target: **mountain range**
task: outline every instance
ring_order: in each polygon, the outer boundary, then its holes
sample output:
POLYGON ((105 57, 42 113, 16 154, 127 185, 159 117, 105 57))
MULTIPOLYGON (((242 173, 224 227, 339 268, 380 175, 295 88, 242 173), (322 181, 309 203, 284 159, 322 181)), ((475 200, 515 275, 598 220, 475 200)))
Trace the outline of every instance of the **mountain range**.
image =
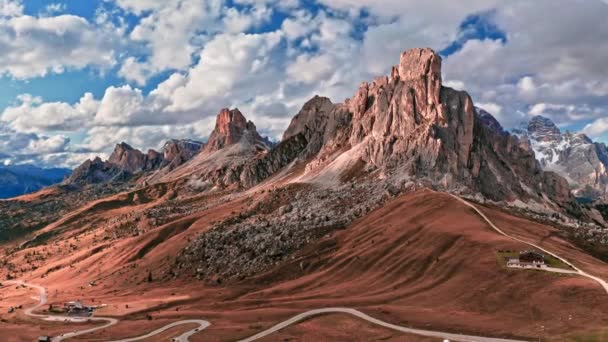
POLYGON ((60 182, 71 173, 71 170, 63 168, 42 168, 31 165, 8 165, 4 166, 0 166, 0 198, 9 198, 37 191, 44 187, 60 182))
POLYGON ((514 130, 514 133, 521 137, 527 147, 533 150, 543 169, 554 171, 567 179, 571 186, 573 192, 576 196, 584 199, 595 200, 599 199, 605 201, 608 188, 608 150, 605 144, 594 142, 587 136, 582 133, 563 132, 548 118, 541 116, 536 116, 527 122, 522 123, 521 127, 514 130))
MULTIPOLYGON (((118 143, 108 160, 87 160, 61 183, 25 197, 0 202, 1 278, 29 279, 49 289, 51 306, 77 298, 103 304, 98 314, 127 321, 109 330, 84 332, 90 337, 121 338, 144 335, 161 323, 204 317, 211 322, 211 328, 192 332, 201 339, 241 340, 307 309, 352 306, 375 317, 404 326, 521 340, 537 339, 539 325, 559 341, 604 330, 608 302, 597 299, 606 294, 600 283, 574 266, 599 277, 608 276, 606 222, 597 208, 576 197, 602 198, 602 146, 581 135, 561 132, 549 119, 534 117, 524 128, 509 132, 489 113, 476 107, 468 94, 442 84, 441 57, 429 48, 405 50, 389 74, 359 85, 351 97, 340 104, 318 95, 305 103, 276 144, 263 137, 239 109, 220 109, 208 141, 169 140, 160 151, 141 152, 124 142, 118 143), (507 268, 506 260, 532 248, 541 249, 554 274, 507 268)), ((313 319, 276 333, 278 339, 343 340, 333 329, 313 319)), ((31 323, 7 319, 7 329, 37 332, 31 323)), ((356 323, 337 317, 335 325, 348 332, 356 323)), ((371 340, 378 332, 364 326, 360 340, 371 340)), ((408 340, 409 335, 389 335, 390 340, 408 340)))

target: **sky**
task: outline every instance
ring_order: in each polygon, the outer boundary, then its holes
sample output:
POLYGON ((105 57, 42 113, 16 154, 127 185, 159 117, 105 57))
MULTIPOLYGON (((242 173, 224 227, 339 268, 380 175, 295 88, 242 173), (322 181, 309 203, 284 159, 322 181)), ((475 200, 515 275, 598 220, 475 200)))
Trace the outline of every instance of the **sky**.
POLYGON ((94 156, 107 157, 117 143, 124 141, 139 149, 159 148, 168 138, 186 138, 204 141, 214 127, 215 115, 224 107, 238 107, 262 134, 278 140, 289 122, 307 100, 318 94, 340 102, 354 94, 360 83, 388 73, 404 49, 430 46, 443 56, 443 85, 468 91, 476 104, 494 115, 508 129, 536 115, 550 117, 561 129, 584 132, 597 141, 608 141, 608 0, 460 0, 99 0, 0 0, 0 165, 28 163, 46 167, 73 167, 94 156))

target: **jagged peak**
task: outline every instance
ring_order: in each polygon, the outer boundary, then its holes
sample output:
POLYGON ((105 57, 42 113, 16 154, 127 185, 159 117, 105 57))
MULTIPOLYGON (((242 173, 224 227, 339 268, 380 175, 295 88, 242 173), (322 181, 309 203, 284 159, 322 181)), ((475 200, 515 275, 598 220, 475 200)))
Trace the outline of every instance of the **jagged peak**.
POLYGON ((485 125, 492 129, 493 131, 500 132, 504 132, 503 128, 499 122, 492 114, 485 110, 481 108, 477 107, 475 107, 476 111, 476 115, 480 122, 485 125))
POLYGON ((117 144, 115 148, 115 150, 119 149, 130 150, 136 150, 133 147, 125 142, 120 142, 122 143, 117 144))
POLYGON ((541 141, 557 141, 561 140, 561 131, 554 122, 550 119, 540 115, 538 115, 531 118, 528 124, 527 130, 530 136, 536 140, 541 141))
POLYGON ((248 121, 238 108, 231 109, 227 108, 223 108, 218 114, 216 118, 216 123, 214 131, 215 133, 224 134, 228 134, 233 127, 238 130, 256 130, 255 124, 251 121, 248 121))
POLYGON ((412 48, 414 49, 409 49, 403 52, 400 57, 400 62, 397 70, 401 79, 406 81, 411 80, 416 80, 427 77, 434 77, 437 79, 441 80, 441 69, 442 59, 433 49, 427 48, 412 48))
POLYGON ((248 121, 238 108, 231 109, 223 108, 216 117, 216 122, 215 127, 210 135, 207 143, 204 148, 205 151, 210 152, 216 151, 230 145, 238 143, 245 134, 253 143, 264 141, 258 133, 255 125, 252 121, 248 121))
POLYGON ((108 160, 111 163, 117 164, 121 164, 124 158, 128 158, 130 156, 143 157, 143 153, 139 150, 134 148, 130 145, 125 142, 120 142, 122 143, 117 144, 113 152, 108 160))
POLYGON ((319 96, 320 95, 315 95, 314 97, 309 100, 303 105, 303 109, 316 108, 329 104, 333 104, 331 100, 327 97, 319 96))

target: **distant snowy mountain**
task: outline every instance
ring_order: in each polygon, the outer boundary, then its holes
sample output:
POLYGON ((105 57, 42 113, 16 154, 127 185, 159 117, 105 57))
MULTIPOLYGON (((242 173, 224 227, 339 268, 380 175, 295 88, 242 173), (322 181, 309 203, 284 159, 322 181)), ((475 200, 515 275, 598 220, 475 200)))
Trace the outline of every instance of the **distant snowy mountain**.
POLYGON ((42 188, 62 181, 71 172, 69 169, 55 168, 47 169, 29 165, 17 165, 13 166, 0 166, 0 198, 9 198, 37 191, 42 188))
POLYGON ((535 153, 537 159, 540 163, 544 170, 556 172, 568 180, 576 196, 592 199, 605 198, 608 194, 608 150, 605 144, 594 142, 587 136, 581 133, 563 132, 548 118, 540 116, 535 116, 529 122, 525 122, 517 129, 512 132, 520 137, 524 145, 528 145, 535 153))

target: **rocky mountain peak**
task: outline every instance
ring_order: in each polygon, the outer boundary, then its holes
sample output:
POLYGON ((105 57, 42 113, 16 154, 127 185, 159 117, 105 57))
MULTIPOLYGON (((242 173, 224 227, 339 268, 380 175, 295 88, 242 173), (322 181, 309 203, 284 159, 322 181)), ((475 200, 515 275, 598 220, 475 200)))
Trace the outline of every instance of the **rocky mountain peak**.
POLYGON ((204 143, 192 140, 184 139, 171 139, 166 142, 161 150, 163 154, 164 159, 168 161, 172 161, 177 158, 181 158, 185 160, 189 160, 195 155, 203 149, 204 143))
POLYGON ((398 66, 398 73, 401 79, 405 81, 411 81, 425 78, 431 80, 441 83, 441 57, 433 50, 429 48, 414 48, 403 52, 400 57, 400 62, 398 66))
POLYGON ((306 172, 297 180, 334 184, 347 175, 367 170, 387 178, 404 179, 422 179, 438 188, 445 189, 466 188, 496 201, 531 200, 546 201, 539 193, 549 193, 550 202, 576 209, 565 182, 557 176, 543 173, 531 150, 522 148, 519 139, 505 131, 489 113, 476 110, 472 100, 467 93, 442 86, 441 57, 430 48, 408 50, 402 53, 398 65, 393 68, 390 75, 378 77, 374 81, 362 83, 353 97, 340 104, 333 104, 327 99, 316 97, 307 102, 291 123, 283 138, 284 143, 300 136, 307 142, 300 159, 307 160, 306 172))
POLYGON ((541 116, 535 116, 528 122, 523 122, 520 128, 513 131, 522 138, 522 143, 531 147, 537 160, 545 171, 553 171, 566 179, 576 196, 591 199, 604 198, 608 197, 608 150, 605 145, 594 142, 585 134, 569 132, 562 133, 551 119, 541 116))
POLYGON ((243 130, 247 129, 248 122, 238 108, 233 109, 223 108, 217 116, 216 122, 215 131, 220 134, 229 135, 235 130, 243 130))
POLYGON ((117 144, 113 152, 108 160, 108 162, 119 167, 121 169, 133 173, 140 170, 144 168, 145 162, 147 158, 142 152, 136 149, 124 142, 117 144))
POLYGON ((495 132, 504 133, 504 130, 496 118, 488 112, 483 109, 476 107, 476 110, 477 118, 481 123, 495 132))
POLYGON ((259 135, 253 122, 247 120, 241 112, 237 108, 233 109, 223 108, 217 116, 215 128, 210 135, 207 143, 205 146, 204 151, 209 152, 213 152, 221 149, 227 146, 233 145, 239 142, 243 137, 247 138, 248 142, 262 146, 268 147, 264 139, 259 135))
POLYGON ((553 141, 561 141, 561 132, 560 130, 551 119, 541 116, 535 116, 529 121, 527 129, 530 137, 538 141, 550 142, 553 141))

